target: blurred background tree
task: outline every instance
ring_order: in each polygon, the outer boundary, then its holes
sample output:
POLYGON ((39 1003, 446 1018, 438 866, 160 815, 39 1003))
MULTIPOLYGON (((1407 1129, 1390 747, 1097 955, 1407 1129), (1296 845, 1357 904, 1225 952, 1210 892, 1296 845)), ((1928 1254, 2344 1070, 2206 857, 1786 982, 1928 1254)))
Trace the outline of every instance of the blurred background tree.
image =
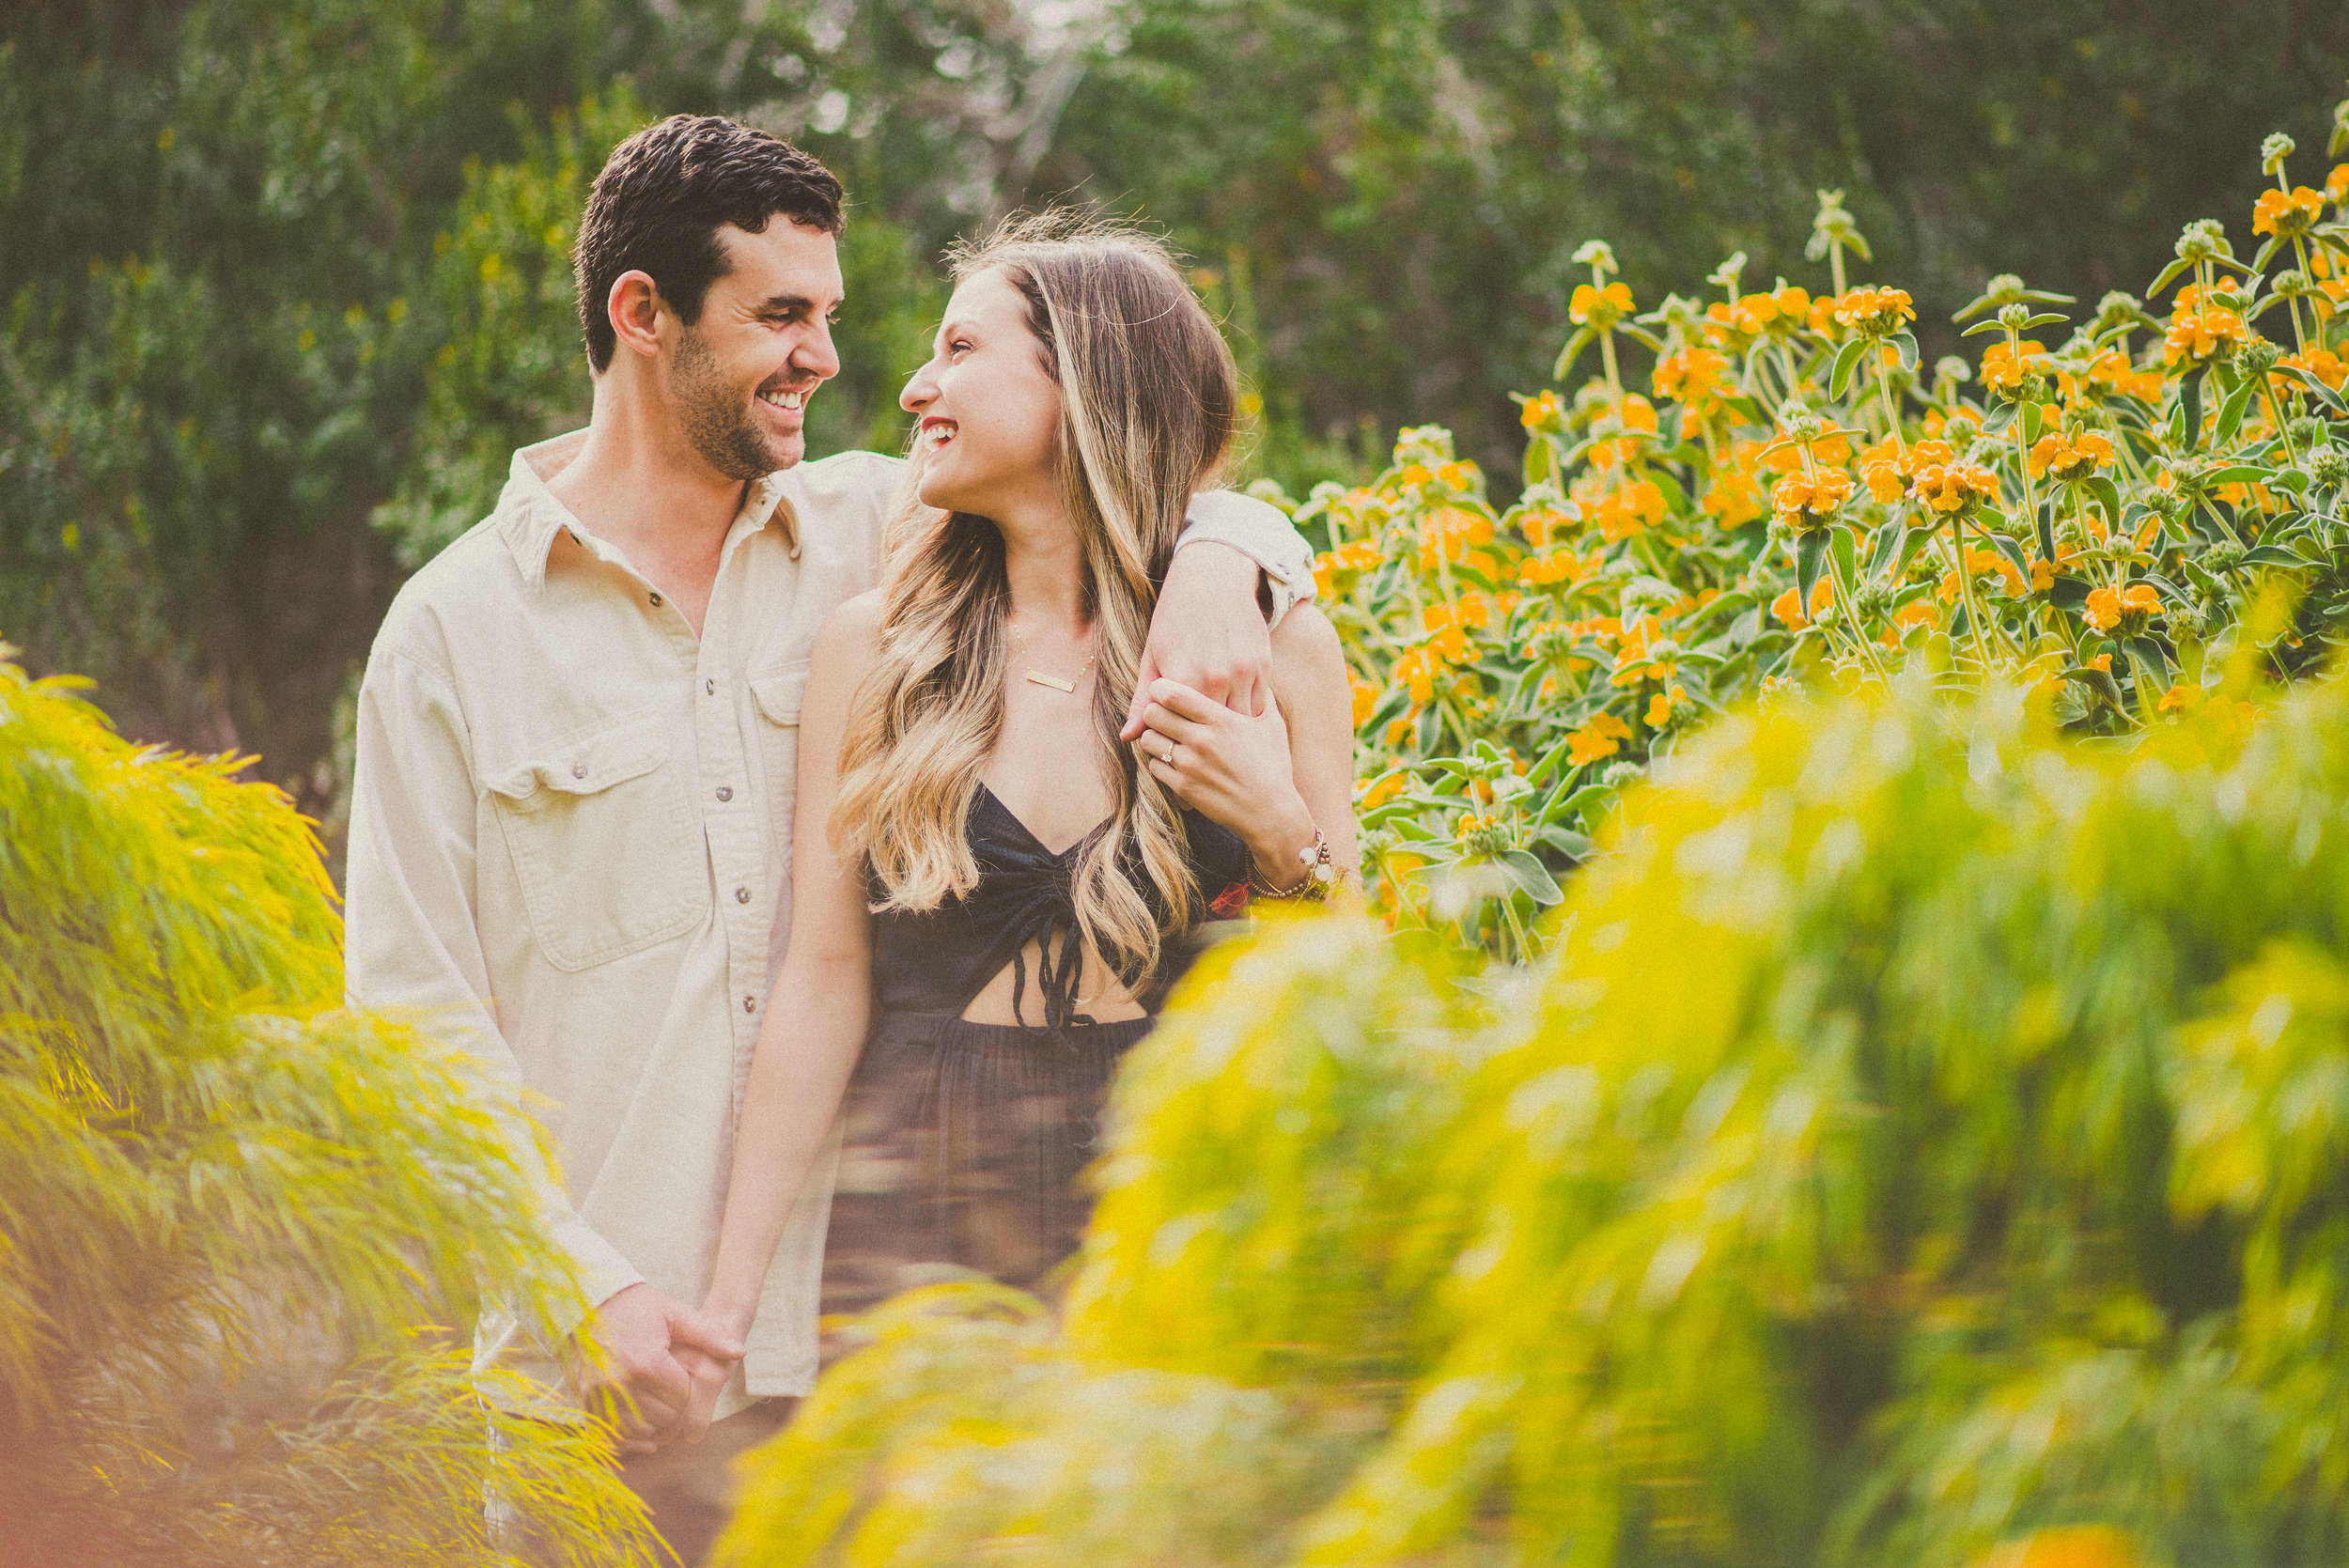
POLYGON ((734 113, 801 142, 843 173, 852 195, 843 376, 811 406, 817 452, 898 440, 894 393, 927 331, 940 245, 1013 204, 1068 194, 1159 221, 1199 258, 1198 284, 1230 319, 1261 416, 1250 465, 1292 486, 1373 468, 1397 426, 1439 420, 1494 474, 1513 470, 1517 432, 1507 391, 1541 385, 1562 333, 1572 247, 1604 233, 1642 300, 1743 248, 1753 278, 1820 279, 1800 255, 1819 186, 1837 187, 1877 249, 1872 272, 1917 294, 1928 358, 1951 345, 1945 318, 1994 270, 2081 295, 2145 285, 2186 219, 2236 212, 2259 176, 2246 150, 2276 128, 2319 142, 2349 54, 2349 10, 2310 0, 2219 7, 2188 0, 150 0, 0 1, 0 626, 39 667, 93 674, 131 733, 206 750, 242 747, 329 822, 343 785, 334 711, 402 573, 490 505, 511 446, 578 423, 588 400, 563 259, 582 191, 613 139, 661 112, 734 113))

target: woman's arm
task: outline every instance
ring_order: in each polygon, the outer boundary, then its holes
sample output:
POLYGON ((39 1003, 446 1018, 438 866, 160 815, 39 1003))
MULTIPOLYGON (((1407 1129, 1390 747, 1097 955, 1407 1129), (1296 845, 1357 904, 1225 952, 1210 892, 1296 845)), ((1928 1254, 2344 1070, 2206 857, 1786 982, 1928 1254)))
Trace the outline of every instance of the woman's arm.
POLYGON ((1238 834, 1249 846, 1262 880, 1285 890, 1299 883, 1307 870, 1298 857, 1320 831, 1340 873, 1354 873, 1361 862, 1352 810, 1352 695, 1336 633, 1325 616, 1308 603, 1286 615, 1273 636, 1275 706, 1259 718, 1237 713, 1186 686, 1162 678, 1151 683, 1140 749, 1151 774, 1185 802, 1238 834))
POLYGON ((838 765, 848 712, 857 684, 878 653, 881 598, 874 592, 846 604, 830 617, 816 642, 802 704, 792 863, 792 923, 786 956, 761 1026, 739 1126, 716 1264, 705 1311, 739 1337, 747 1333, 772 1255, 799 1194, 826 1140, 869 1025, 871 923, 860 867, 832 853, 826 830, 837 790, 838 765))

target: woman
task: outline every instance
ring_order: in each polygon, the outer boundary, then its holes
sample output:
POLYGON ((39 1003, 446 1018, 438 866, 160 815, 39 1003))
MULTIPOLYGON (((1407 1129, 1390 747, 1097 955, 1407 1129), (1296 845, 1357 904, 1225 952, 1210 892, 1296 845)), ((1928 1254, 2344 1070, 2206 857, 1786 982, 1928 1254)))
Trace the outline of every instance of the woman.
POLYGON ((886 585, 840 608, 816 643, 801 716, 791 941, 746 1087, 709 1311, 747 1333, 770 1258, 850 1079, 901 1085, 882 1153, 913 1175, 899 1194, 900 1244, 921 1259, 965 1265, 1028 1284, 1074 1249, 1086 1210, 1077 1185, 1116 1059, 1147 1031, 1202 923, 1260 893, 1324 891, 1358 856, 1350 808, 1350 696, 1334 631, 1309 604, 1291 611, 1272 637, 1277 704, 1252 720, 1161 680, 1134 747, 1118 742, 1155 600, 1191 493, 1212 480, 1234 433, 1237 379, 1228 350, 1161 246, 1129 233, 1052 215, 1016 221, 956 259, 956 289, 928 362, 901 398, 918 421, 911 505, 894 528, 886 585))

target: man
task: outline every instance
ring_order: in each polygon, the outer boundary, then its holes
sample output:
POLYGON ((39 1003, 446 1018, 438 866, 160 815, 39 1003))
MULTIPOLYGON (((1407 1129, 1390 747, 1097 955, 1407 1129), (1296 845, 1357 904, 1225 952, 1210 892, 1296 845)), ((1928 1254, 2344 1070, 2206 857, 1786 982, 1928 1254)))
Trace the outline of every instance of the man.
MULTIPOLYGON (((348 889, 349 986, 356 1003, 427 1010, 465 1032, 490 1072, 531 1092, 561 1159, 547 1171, 525 1128, 513 1137, 590 1305, 564 1345, 540 1345, 497 1312, 478 1327, 477 1364, 521 1370, 543 1393, 530 1412, 568 1420, 599 1409, 632 1455, 681 1435, 693 1381, 724 1379, 721 1419, 758 1397, 805 1393, 815 1374, 811 1258, 821 1259, 830 1172, 820 1172, 779 1252, 769 1301, 745 1347, 714 1331, 697 1313, 722 1215, 736 1105, 789 926, 789 838, 800 694, 815 633, 832 608, 878 581, 883 519, 903 465, 895 458, 856 452, 801 466, 806 401, 838 367, 827 323, 844 295, 836 254, 842 188, 819 163, 771 136, 720 119, 676 116, 624 142, 597 179, 576 243, 579 295, 595 390, 589 427, 518 452, 497 510, 411 580, 379 632, 362 690, 348 889)), ((1166 583, 1142 675, 1167 673, 1255 712, 1266 698, 1268 645, 1259 590, 1280 610, 1312 591, 1307 549, 1272 507, 1227 494, 1200 497, 1166 583)))

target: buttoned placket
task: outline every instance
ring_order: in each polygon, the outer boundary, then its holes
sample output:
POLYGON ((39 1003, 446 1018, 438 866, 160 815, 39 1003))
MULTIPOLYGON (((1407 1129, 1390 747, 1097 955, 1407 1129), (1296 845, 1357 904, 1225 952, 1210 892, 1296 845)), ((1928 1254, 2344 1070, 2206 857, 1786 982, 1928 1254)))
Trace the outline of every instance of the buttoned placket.
POLYGON ((723 543, 701 633, 697 638, 686 617, 614 546, 567 522, 571 539, 632 582, 631 591, 690 672, 692 683, 696 812, 702 823, 719 921, 725 936, 727 986, 739 1006, 730 1006, 734 1111, 739 1114, 763 1009, 770 909, 763 910, 766 848, 756 813, 763 792, 749 787, 755 749, 755 715, 748 710, 741 657, 734 646, 738 629, 727 613, 729 574, 748 568, 745 546, 772 518, 781 491, 772 479, 752 488, 723 543))
POLYGON ((701 638, 694 676, 696 733, 701 802, 721 924, 725 935, 728 993, 739 1001, 729 1009, 733 1047, 730 1077, 735 1112, 739 1114, 764 1009, 768 947, 776 891, 767 887, 767 835, 760 818, 768 790, 754 787, 754 770, 759 767, 758 718, 746 690, 746 655, 739 644, 745 631, 734 613, 744 597, 738 578, 751 569, 751 542, 770 522, 777 492, 771 481, 752 490, 723 548, 701 638))

